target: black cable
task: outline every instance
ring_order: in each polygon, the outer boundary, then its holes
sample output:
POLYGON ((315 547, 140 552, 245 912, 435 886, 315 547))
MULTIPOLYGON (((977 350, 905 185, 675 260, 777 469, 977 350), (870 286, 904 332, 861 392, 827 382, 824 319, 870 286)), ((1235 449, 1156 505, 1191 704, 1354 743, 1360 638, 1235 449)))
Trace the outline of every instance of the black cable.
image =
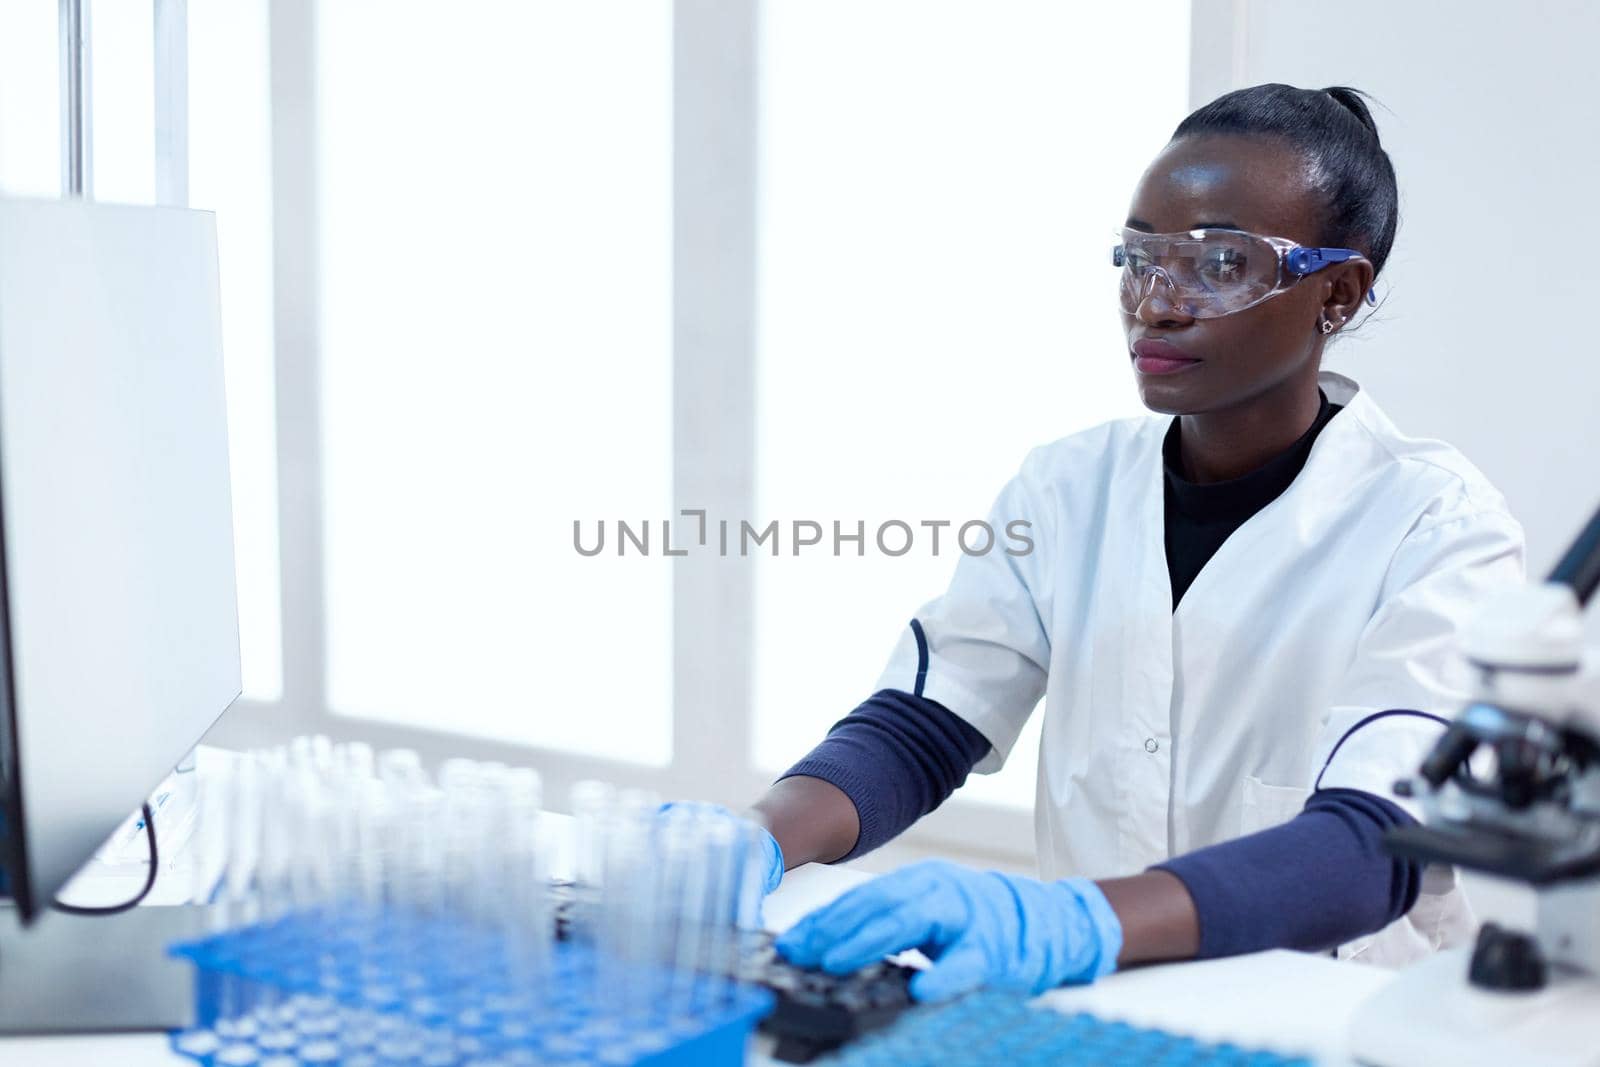
POLYGON ((65 904, 53 899, 51 906, 54 910, 71 915, 88 916, 101 916, 119 914, 137 907, 148 895, 156 882, 159 858, 153 812, 147 802, 141 808, 148 845, 149 859, 149 869, 144 886, 136 896, 122 904, 100 907, 88 907, 65 904))

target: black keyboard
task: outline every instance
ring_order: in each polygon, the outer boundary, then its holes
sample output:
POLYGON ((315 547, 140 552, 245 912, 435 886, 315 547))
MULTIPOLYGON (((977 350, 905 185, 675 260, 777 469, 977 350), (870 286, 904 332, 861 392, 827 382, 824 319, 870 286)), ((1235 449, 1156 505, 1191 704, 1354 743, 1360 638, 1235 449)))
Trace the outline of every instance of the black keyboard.
POLYGON ((774 1011, 760 1025, 760 1029, 778 1040, 773 1056, 786 1062, 805 1063, 863 1035, 886 1026, 912 1005, 908 984, 915 969, 884 960, 847 975, 838 976, 797 967, 777 954, 771 934, 748 934, 739 977, 770 989, 778 997, 774 1011))

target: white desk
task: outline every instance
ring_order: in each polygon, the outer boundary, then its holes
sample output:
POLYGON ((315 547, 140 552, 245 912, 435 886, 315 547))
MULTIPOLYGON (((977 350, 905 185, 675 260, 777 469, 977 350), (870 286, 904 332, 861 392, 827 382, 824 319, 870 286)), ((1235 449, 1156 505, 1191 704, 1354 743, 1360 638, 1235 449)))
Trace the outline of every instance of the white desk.
MULTIPOLYGON (((1051 1005, 1219 1040, 1314 1056, 1327 1064, 1349 1064, 1345 1025, 1359 1003, 1391 981, 1395 972, 1283 950, 1226 960, 1147 967, 1112 975, 1092 986, 1054 991, 1045 998, 1051 1005)), ((174 1067, 191 1062, 170 1052, 163 1035, 130 1034, 98 1036, 0 1039, 0 1064, 22 1067, 174 1067)), ((765 904, 765 919, 771 929, 785 929, 802 915, 869 877, 861 872, 813 865, 789 873, 778 891, 765 904)), ((126 875, 91 875, 72 887, 74 900, 113 900, 127 891, 126 875)), ((182 861, 162 873, 154 897, 167 902, 185 899, 196 878, 182 861)), ((762 1042, 750 1061, 770 1065, 762 1042)))

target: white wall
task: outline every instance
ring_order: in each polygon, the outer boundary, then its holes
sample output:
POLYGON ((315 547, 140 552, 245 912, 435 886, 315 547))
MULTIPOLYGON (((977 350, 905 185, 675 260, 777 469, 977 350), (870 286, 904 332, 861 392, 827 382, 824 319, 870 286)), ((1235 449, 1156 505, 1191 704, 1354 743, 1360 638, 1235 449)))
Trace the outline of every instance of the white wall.
MULTIPOLYGON (((1591 43, 1600 37, 1600 6, 1574 0, 1520 5, 1472 0, 1449 4, 1353 0, 1338 7, 1262 0, 1196 0, 1196 62, 1191 84, 1197 105, 1231 88, 1275 80, 1310 88, 1344 83, 1369 92, 1387 109, 1376 112, 1383 141, 1396 167, 1401 193, 1401 229, 1378 291, 1387 302, 1370 322, 1331 350, 1328 366, 1360 380, 1404 430, 1453 442, 1498 485, 1527 529, 1530 574, 1542 577, 1600 501, 1600 351, 1590 321, 1600 302, 1600 216, 1591 207, 1600 154, 1595 118, 1600 81, 1591 43)), ((1471 878, 1471 893, 1482 915, 1523 924, 1531 920, 1531 891, 1505 882, 1471 878)), ((1600 611, 1590 610, 1590 632, 1600 641, 1600 611)))
POLYGON ((1600 216, 1592 206, 1600 157, 1596 123, 1600 76, 1592 45, 1600 36, 1600 6, 1573 0, 1524 4, 1474 0, 1445 4, 1355 0, 1336 6, 1261 0, 1198 0, 1195 6, 1197 104, 1233 87, 1273 80, 1311 88, 1343 83, 1372 93, 1387 109, 1376 112, 1383 140, 1395 164, 1401 192, 1401 223, 1394 251, 1377 287, 1387 301, 1371 322, 1331 349, 1328 367, 1357 377, 1405 431, 1449 440, 1478 465, 1503 492, 1528 531, 1530 573, 1543 575, 1600 501, 1600 354, 1591 319, 1600 302, 1600 216))

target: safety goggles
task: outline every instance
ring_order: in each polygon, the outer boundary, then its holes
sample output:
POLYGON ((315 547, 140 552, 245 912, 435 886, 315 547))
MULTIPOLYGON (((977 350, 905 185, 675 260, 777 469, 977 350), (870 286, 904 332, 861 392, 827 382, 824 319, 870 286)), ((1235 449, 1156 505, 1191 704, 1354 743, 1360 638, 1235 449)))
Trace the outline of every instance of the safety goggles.
MULTIPOLYGON (((1291 240, 1226 229, 1206 229, 1156 235, 1125 228, 1112 252, 1113 265, 1122 269, 1120 296, 1122 310, 1133 315, 1145 299, 1156 292, 1193 318, 1215 318, 1248 309, 1291 287, 1302 278, 1328 266, 1365 257, 1351 249, 1302 246, 1291 240)), ((1371 290, 1365 295, 1369 304, 1376 304, 1371 290)))

